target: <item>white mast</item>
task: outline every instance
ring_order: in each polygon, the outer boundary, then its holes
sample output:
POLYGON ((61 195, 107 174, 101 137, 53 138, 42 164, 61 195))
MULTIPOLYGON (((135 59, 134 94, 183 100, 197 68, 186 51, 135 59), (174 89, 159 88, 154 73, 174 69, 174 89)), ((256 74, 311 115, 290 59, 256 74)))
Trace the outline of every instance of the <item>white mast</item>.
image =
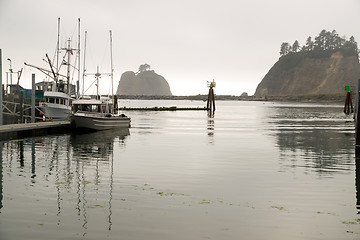
POLYGON ((85 59, 86 53, 86 43, 87 35, 87 31, 85 31, 85 35, 84 50, 84 55, 83 60, 84 58, 83 65, 83 69, 82 84, 82 96, 84 96, 84 90, 85 88, 84 81, 86 69, 85 68, 85 61, 86 57, 85 59))
POLYGON ((100 99, 99 92, 99 79, 101 75, 99 72, 99 66, 97 66, 97 71, 95 75, 96 79, 96 83, 97 97, 98 98, 100 99))
POLYGON ((59 63, 60 47, 60 41, 59 43, 60 39, 60 16, 58 19, 58 26, 57 39, 56 56, 56 73, 55 80, 56 90, 57 88, 58 79, 59 67, 59 63))
POLYGON ((80 55, 80 18, 78 18, 78 47, 77 51, 78 65, 78 74, 77 87, 76 85, 77 90, 76 97, 79 98, 80 91, 79 87, 81 86, 79 86, 80 80, 80 58, 81 60, 80 55))
POLYGON ((67 63, 67 87, 69 97, 71 95, 70 86, 70 59, 71 61, 70 56, 72 54, 71 43, 71 39, 68 39, 68 45, 66 50, 67 52, 67 58, 68 56, 67 63))
MULTIPOLYGON (((110 49, 111 65, 111 74, 110 72, 111 80, 111 86, 112 96, 112 100, 114 101, 114 96, 113 85, 113 70, 114 72, 113 65, 112 49, 112 32, 110 29, 109 33, 110 31, 110 49)), ((114 105, 114 102, 113 101, 113 103, 114 105)))

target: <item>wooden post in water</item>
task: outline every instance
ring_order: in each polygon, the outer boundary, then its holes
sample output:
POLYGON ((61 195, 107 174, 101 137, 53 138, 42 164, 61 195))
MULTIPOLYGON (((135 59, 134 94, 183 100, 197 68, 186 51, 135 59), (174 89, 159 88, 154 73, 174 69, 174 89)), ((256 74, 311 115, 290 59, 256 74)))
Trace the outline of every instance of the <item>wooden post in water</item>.
POLYGON ((344 113, 348 115, 351 113, 349 112, 353 113, 354 112, 353 109, 352 99, 350 90, 349 86, 345 86, 345 90, 347 91, 345 102, 344 109, 344 113))
POLYGON ((214 80, 211 82, 207 82, 207 84, 209 88, 209 90, 207 102, 207 109, 210 115, 213 115, 215 112, 215 99, 214 92, 213 88, 216 87, 216 81, 215 83, 214 80))
POLYGON ((355 151, 356 156, 359 156, 360 158, 360 107, 359 109, 360 105, 360 78, 358 81, 357 94, 356 100, 357 98, 356 107, 356 115, 355 119, 356 125, 355 132, 356 136, 355 151))
POLYGON ((20 89, 19 94, 20 92, 19 99, 19 106, 20 116, 19 123, 24 123, 24 109, 23 105, 24 97, 24 91, 21 91, 20 89))
POLYGON ((32 74, 32 89, 31 104, 31 122, 34 123, 35 123, 35 74, 32 74))
POLYGON ((2 51, 0 48, 0 125, 3 125, 3 95, 2 78, 2 51))

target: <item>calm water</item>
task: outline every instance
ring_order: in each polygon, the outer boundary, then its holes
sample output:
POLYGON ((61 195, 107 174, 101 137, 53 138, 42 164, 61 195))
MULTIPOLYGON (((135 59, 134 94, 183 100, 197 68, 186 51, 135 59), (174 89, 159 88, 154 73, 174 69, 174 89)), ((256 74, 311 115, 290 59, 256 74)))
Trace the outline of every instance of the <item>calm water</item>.
MULTIPOLYGON (((0 240, 27 239, 204 239, 360 239, 360 216, 357 207, 357 198, 356 169, 354 150, 354 126, 352 118, 344 115, 342 105, 297 104, 250 102, 218 102, 215 117, 208 117, 206 111, 150 112, 126 112, 132 119, 131 130, 50 136, 4 142, 0 143, 0 236, 0 240)), ((201 101, 128 101, 122 100, 119 106, 176 106, 180 107, 205 106, 201 101)))

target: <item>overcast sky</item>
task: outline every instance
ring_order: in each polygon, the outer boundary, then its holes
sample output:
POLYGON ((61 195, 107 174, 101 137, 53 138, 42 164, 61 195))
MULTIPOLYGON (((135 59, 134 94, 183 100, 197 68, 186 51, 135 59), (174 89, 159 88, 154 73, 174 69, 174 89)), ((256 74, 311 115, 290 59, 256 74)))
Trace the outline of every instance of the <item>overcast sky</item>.
POLYGON ((82 47, 84 38, 84 30, 88 31, 86 66, 88 72, 95 72, 98 64, 101 72, 110 72, 109 41, 109 30, 113 31, 114 86, 115 91, 123 71, 137 71, 140 64, 148 63, 154 71, 167 79, 173 95, 207 94, 206 82, 214 79, 217 83, 214 93, 236 95, 248 92, 251 96, 260 82, 279 57, 279 50, 282 42, 292 43, 297 39, 302 46, 308 36, 316 37, 323 28, 331 32, 334 28, 340 36, 354 36, 356 41, 360 42, 360 0, 208 0, 0 0, 0 46, 2 50, 3 68, 3 84, 6 77, 5 73, 9 68, 9 57, 12 61, 12 68, 16 71, 24 68, 24 74, 20 81, 20 85, 31 89, 31 73, 35 73, 37 83, 45 78, 36 70, 23 66, 25 61, 38 66, 47 67, 43 59, 47 52, 52 59, 55 52, 57 37, 57 18, 61 17, 61 46, 70 37, 76 43, 77 33, 77 19, 81 17, 82 47))

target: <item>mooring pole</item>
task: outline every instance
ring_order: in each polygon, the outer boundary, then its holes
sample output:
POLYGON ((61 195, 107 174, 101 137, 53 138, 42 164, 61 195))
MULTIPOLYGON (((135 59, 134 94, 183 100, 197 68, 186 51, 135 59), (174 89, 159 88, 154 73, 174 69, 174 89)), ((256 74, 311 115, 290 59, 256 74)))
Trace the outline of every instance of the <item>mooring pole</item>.
POLYGON ((30 177, 34 180, 31 181, 34 181, 35 176, 36 178, 35 168, 36 170, 35 158, 36 160, 35 155, 35 141, 36 140, 32 139, 31 152, 32 161, 31 162, 32 176, 30 177))
POLYGON ((2 78, 2 51, 0 48, 0 109, 1 107, 0 112, 0 125, 3 125, 3 95, 2 78))
POLYGON ((215 112, 215 99, 214 92, 213 88, 217 85, 216 84, 214 80, 211 82, 207 81, 207 85, 209 88, 209 90, 207 102, 207 107, 208 113, 209 115, 213 115, 215 112))
POLYGON ((24 91, 22 91, 20 90, 19 100, 20 114, 20 120, 19 118, 20 123, 24 123, 24 116, 23 118, 24 112, 23 104, 24 98, 24 91))
POLYGON ((358 79, 357 90, 356 89, 355 102, 355 110, 354 119, 356 119, 357 111, 358 111, 358 107, 357 105, 359 100, 360 84, 360 79, 358 79))
POLYGON ((35 74, 32 74, 32 89, 31 104, 31 122, 34 123, 35 123, 35 74))
POLYGON ((356 112, 355 116, 356 115, 355 119, 356 125, 355 132, 356 136, 355 151, 356 156, 359 156, 360 158, 360 108, 359 110, 360 104, 360 95, 359 97, 360 91, 359 92, 360 86, 360 80, 359 78, 358 82, 356 98, 357 98, 356 106, 355 110, 356 112))
POLYGON ((349 94, 351 93, 347 92, 346 95, 344 108, 344 112, 345 114, 349 114, 350 113, 349 108, 349 94))

